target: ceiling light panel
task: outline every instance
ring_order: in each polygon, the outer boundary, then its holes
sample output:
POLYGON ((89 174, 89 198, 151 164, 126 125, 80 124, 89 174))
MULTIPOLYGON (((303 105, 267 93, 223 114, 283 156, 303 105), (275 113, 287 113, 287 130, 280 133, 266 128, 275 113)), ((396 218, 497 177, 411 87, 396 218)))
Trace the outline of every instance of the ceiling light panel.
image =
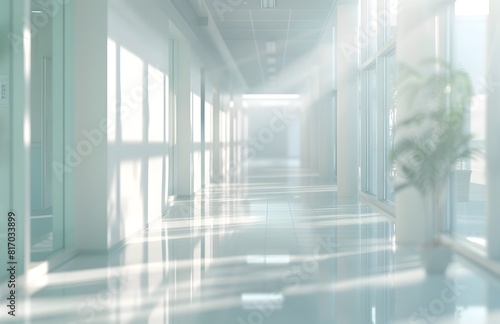
POLYGON ((268 54, 272 54, 276 53, 276 42, 272 41, 268 41, 267 43, 266 41, 266 51, 268 54))
POLYGON ((244 94, 242 97, 247 100, 274 100, 293 99, 300 99, 300 94, 244 94))
POLYGON ((276 5, 275 0, 261 0, 261 8, 264 9, 274 9, 276 5))

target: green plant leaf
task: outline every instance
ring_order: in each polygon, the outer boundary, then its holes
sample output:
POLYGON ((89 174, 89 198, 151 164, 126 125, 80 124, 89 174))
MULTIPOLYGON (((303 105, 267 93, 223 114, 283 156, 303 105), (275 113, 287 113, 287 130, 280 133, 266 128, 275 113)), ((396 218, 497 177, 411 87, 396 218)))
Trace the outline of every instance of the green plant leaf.
POLYGON ((478 151, 470 148, 472 137, 466 130, 464 125, 473 93, 473 86, 468 74, 460 70, 454 70, 448 62, 438 59, 429 59, 421 62, 418 67, 425 67, 422 71, 434 70, 429 75, 425 75, 417 68, 405 65, 400 65, 397 91, 398 97, 404 99, 403 103, 414 112, 409 118, 398 120, 396 126, 397 132, 406 131, 399 135, 390 155, 392 161, 396 163, 398 175, 402 182, 395 187, 398 191, 413 185, 423 196, 428 192, 436 192, 436 188, 442 187, 451 172, 459 161, 473 157, 478 151))

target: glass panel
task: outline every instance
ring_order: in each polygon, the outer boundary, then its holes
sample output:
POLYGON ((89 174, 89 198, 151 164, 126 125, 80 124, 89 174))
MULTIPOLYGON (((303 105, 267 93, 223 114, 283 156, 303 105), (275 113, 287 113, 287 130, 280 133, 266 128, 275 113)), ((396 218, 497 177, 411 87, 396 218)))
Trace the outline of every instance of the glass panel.
POLYGON ((367 133, 367 184, 367 188, 368 192, 375 195, 377 192, 377 87, 376 83, 377 75, 376 68, 373 68, 368 71, 367 80, 367 90, 368 95, 367 102, 367 124, 368 128, 367 133))
MULTIPOLYGON (((0 119, 1 123, 0 130, 0 180, 0 210, 2 217, 0 225, 0 261, 3 266, 7 264, 8 256, 8 216, 10 205, 10 199, 12 190, 9 178, 11 173, 10 168, 12 160, 9 153, 9 147, 12 140, 10 139, 11 130, 11 126, 9 122, 4 122, 10 120, 11 101, 10 96, 11 81, 10 74, 10 65, 11 61, 10 50, 4 46, 2 41, 2 48, 5 50, 0 50, 0 119)), ((10 7, 13 2, 5 1, 2 4, 2 10, 0 10, 0 35, 8 35, 11 31, 10 27, 12 19, 10 7)), ((4 282, 7 277, 7 271, 0 271, 0 282, 4 282)), ((3 293, 3 291, 6 286, 1 288, 3 293)))
POLYGON ((377 42, 378 26, 379 20, 377 13, 377 0, 367 0, 367 15, 366 19, 367 23, 366 28, 366 34, 368 37, 367 51, 367 55, 366 59, 370 58, 370 57, 376 53, 377 49, 377 42))
POLYGON ((387 41, 396 36, 396 30, 397 22, 398 0, 385 0, 386 2, 386 7, 385 14, 386 20, 385 33, 385 37, 386 41, 387 41))
POLYGON ((395 193, 394 191, 396 171, 395 163, 391 161, 390 156, 394 146, 396 118, 396 106, 395 102, 396 88, 396 67, 397 67, 395 51, 391 52, 385 59, 385 97, 385 104, 386 108, 385 115, 385 132, 386 154, 385 173, 386 177, 385 188, 385 199, 392 202, 395 202, 395 193))
POLYGON ((213 107, 207 100, 205 103, 205 184, 206 186, 210 185, 211 174, 212 166, 211 161, 212 163, 212 158, 211 154, 213 146, 213 132, 213 107))
POLYGON ((195 192, 201 189, 201 171, 202 165, 201 161, 202 157, 201 150, 201 133, 202 129, 201 124, 201 98, 196 94, 192 93, 191 107, 192 117, 192 136, 194 145, 193 148, 193 167, 195 171, 194 174, 194 188, 195 192))
POLYGON ((63 127, 63 114, 59 99, 63 97, 62 89, 57 82, 62 79, 61 74, 62 60, 54 61, 54 57, 62 57, 62 33, 54 34, 58 31, 56 19, 61 18, 53 15, 50 10, 49 2, 32 1, 32 21, 37 27, 36 33, 32 34, 31 45, 31 183, 31 261, 37 261, 44 260, 55 251, 63 247, 62 238, 63 209, 62 188, 63 174, 54 168, 62 150, 61 140, 63 127))
MULTIPOLYGON (((487 38, 488 0, 457 0, 455 6, 455 14, 454 47, 453 59, 457 67, 468 72, 475 87, 471 105, 470 115, 466 125, 470 130, 474 138, 472 142, 473 147, 484 150, 486 134, 485 132, 486 100, 488 93, 485 79, 487 75, 485 61, 487 54, 487 38)), ((486 214, 486 172, 484 156, 471 160, 461 161, 452 177, 451 186, 452 209, 453 215, 452 224, 454 234, 481 245, 485 246, 486 214)))

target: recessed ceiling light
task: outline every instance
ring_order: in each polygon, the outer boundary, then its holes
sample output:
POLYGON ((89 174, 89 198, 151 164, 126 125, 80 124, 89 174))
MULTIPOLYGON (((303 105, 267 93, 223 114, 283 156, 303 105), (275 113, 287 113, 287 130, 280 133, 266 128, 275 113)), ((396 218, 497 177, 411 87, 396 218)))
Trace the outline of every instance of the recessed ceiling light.
POLYGON ((284 298, 283 294, 261 293, 243 293, 241 296, 241 304, 245 310, 260 310, 263 305, 273 305, 274 310, 278 309, 282 309, 284 302, 284 298))
POLYGON ((259 100, 273 100, 294 99, 300 99, 300 94, 246 94, 242 95, 243 99, 252 100, 250 99, 259 100))
POLYGON ((262 9, 274 9, 276 5, 275 2, 275 0, 261 0, 261 5, 262 9))
POLYGON ((266 50, 268 54, 271 54, 276 53, 276 42, 272 41, 267 41, 266 44, 266 50))
POLYGON ((248 255, 247 258, 247 263, 250 264, 289 264, 290 262, 290 256, 288 255, 248 255))

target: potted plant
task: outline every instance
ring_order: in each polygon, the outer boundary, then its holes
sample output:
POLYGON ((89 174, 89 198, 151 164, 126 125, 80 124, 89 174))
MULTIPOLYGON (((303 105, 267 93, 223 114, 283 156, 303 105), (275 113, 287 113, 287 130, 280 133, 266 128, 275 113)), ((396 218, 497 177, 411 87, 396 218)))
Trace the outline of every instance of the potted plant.
POLYGON ((445 211, 445 190, 450 176, 456 167, 457 163, 473 156, 474 152, 470 145, 472 137, 464 126, 473 92, 472 82, 466 72, 454 69, 446 62, 434 59, 425 61, 415 68, 404 65, 399 68, 398 97, 408 108, 409 113, 407 118, 397 122, 396 142, 392 151, 392 158, 397 167, 398 181, 395 188, 396 192, 408 187, 414 187, 419 192, 425 207, 425 227, 432 237, 422 247, 422 261, 428 273, 444 272, 451 258, 451 249, 443 245, 440 237, 445 211))

